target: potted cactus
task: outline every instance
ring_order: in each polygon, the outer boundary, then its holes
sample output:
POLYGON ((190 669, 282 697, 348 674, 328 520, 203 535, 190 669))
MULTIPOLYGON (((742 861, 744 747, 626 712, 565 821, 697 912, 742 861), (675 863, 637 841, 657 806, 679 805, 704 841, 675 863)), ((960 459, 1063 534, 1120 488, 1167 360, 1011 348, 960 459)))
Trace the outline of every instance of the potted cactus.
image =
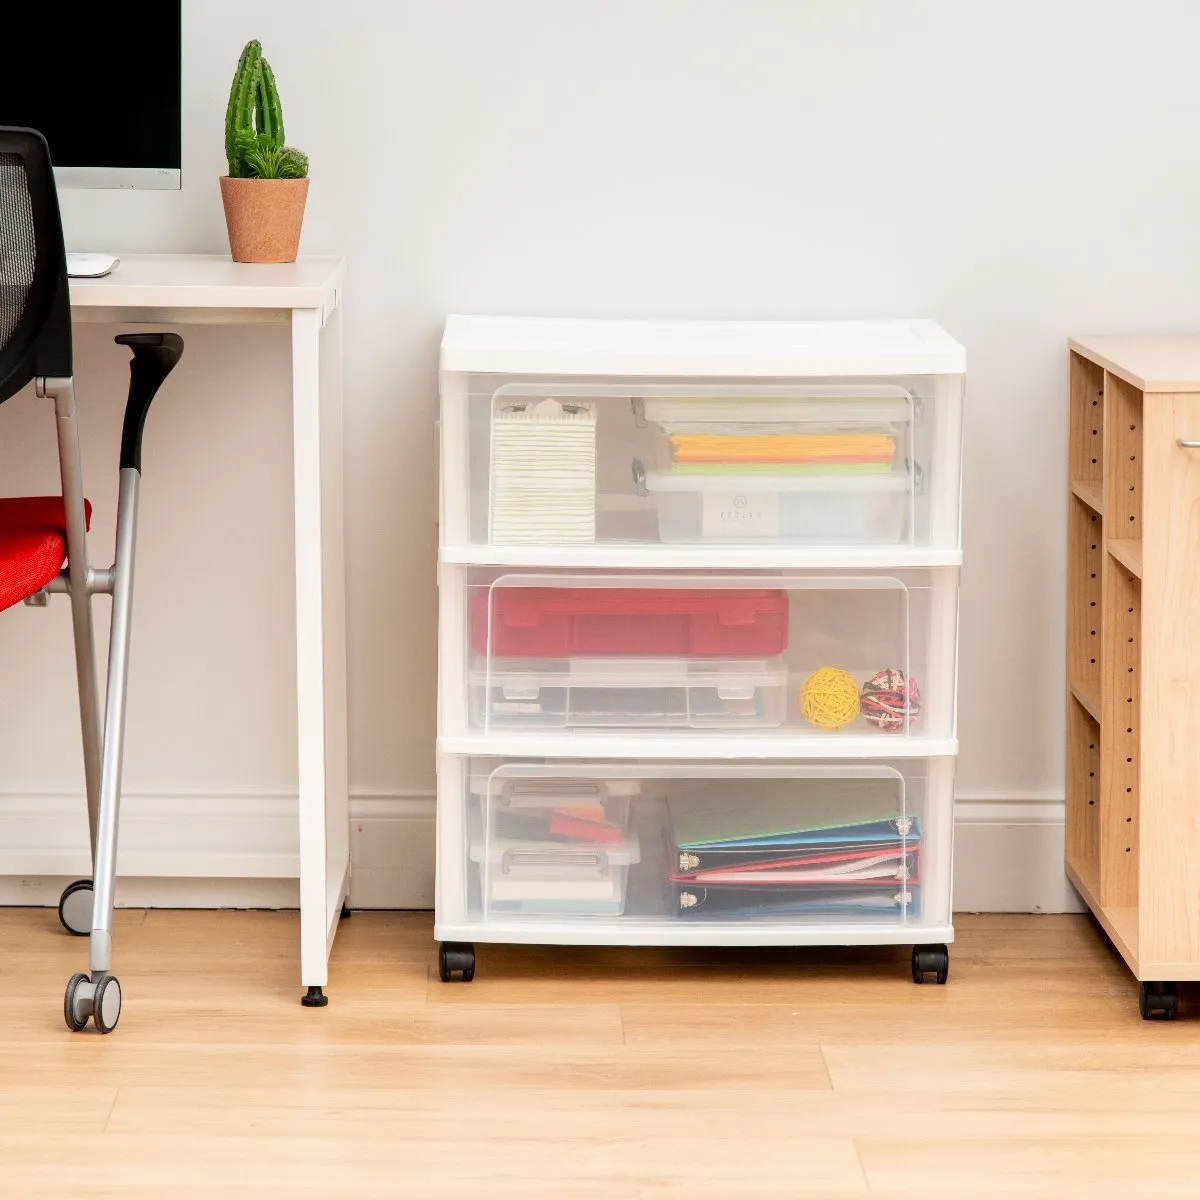
POLYGON ((225 144, 229 172, 220 182, 232 256, 238 262, 292 262, 296 259, 308 187, 308 159, 304 153, 286 145, 282 110, 274 76, 257 39, 245 46, 233 79, 226 115, 225 144))

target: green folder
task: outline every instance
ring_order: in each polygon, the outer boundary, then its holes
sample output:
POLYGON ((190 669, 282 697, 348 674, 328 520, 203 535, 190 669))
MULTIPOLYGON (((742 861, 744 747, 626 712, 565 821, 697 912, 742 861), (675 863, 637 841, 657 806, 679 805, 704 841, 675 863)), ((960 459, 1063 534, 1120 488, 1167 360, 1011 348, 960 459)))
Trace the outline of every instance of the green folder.
POLYGON ((911 840, 920 836, 917 820, 904 812, 901 780, 877 779, 808 779, 783 781, 769 792, 739 795, 739 782, 731 779, 718 788, 711 784, 668 798, 668 808, 678 850, 738 849, 769 846, 778 848, 836 843, 847 845, 886 842, 905 836, 911 840))

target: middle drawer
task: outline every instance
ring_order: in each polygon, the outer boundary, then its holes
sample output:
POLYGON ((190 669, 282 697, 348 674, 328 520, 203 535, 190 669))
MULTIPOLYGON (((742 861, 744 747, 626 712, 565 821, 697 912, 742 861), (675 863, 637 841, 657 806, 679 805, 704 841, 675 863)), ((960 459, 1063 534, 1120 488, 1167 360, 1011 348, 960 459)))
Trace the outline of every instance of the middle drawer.
POLYGON ((443 618, 461 619, 461 629, 443 629, 443 648, 462 647, 465 712, 452 723, 487 732, 604 729, 773 731, 818 737, 858 736, 948 738, 953 736, 958 577, 956 567, 898 571, 814 571, 737 573, 516 571, 462 566, 443 578, 443 587, 457 590, 459 603, 443 604, 443 618))

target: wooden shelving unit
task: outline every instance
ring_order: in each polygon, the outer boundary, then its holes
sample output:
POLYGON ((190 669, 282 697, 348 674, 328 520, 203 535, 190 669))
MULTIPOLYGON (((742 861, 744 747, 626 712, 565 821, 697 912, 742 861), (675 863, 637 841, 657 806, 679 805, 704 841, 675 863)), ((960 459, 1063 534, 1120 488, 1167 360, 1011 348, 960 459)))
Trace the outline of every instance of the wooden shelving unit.
POLYGON ((1200 335, 1071 339, 1068 552, 1066 863, 1068 875, 1140 982, 1143 1016, 1174 1017, 1178 981, 1200 979, 1200 335))

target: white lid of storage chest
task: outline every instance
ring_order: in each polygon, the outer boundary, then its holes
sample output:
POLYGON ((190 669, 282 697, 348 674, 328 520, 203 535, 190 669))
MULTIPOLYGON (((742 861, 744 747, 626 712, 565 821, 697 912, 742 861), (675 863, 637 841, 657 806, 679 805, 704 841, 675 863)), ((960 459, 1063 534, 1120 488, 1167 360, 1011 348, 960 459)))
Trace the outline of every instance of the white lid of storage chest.
POLYGON ((965 370, 965 350, 931 320, 810 321, 798 322, 760 321, 594 320, 562 318, 520 318, 451 315, 447 320, 441 347, 441 369, 445 372, 473 372, 565 376, 712 377, 816 377, 962 374, 965 370))

